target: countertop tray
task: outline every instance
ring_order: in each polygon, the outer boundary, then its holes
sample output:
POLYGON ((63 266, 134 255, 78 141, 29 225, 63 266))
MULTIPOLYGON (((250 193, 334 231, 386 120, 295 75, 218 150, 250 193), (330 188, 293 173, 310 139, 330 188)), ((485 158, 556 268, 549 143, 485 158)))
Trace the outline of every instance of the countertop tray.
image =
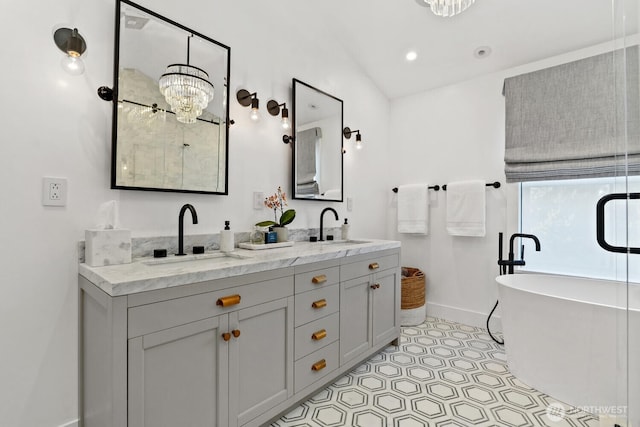
POLYGON ((254 244, 246 242, 240 243, 239 242, 238 247, 245 249, 254 250, 260 250, 280 248, 293 246, 294 241, 288 241, 284 242, 264 244, 254 244))

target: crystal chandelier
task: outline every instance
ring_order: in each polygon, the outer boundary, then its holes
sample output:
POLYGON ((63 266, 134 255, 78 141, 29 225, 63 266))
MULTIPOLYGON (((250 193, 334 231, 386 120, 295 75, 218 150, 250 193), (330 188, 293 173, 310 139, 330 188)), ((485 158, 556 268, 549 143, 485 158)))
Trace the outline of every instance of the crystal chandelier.
POLYGON ((190 41, 191 35, 187 39, 187 64, 174 64, 168 65, 165 73, 159 78, 159 89, 174 113, 179 122, 188 124, 196 122, 197 117, 199 117, 212 99, 214 95, 214 87, 209 81, 209 76, 205 71, 199 68, 189 65, 190 41))
POLYGON ((421 4, 425 4, 430 6, 431 10, 435 15, 445 17, 451 17, 455 15, 460 14, 473 4, 474 4, 475 0, 416 0, 421 4))

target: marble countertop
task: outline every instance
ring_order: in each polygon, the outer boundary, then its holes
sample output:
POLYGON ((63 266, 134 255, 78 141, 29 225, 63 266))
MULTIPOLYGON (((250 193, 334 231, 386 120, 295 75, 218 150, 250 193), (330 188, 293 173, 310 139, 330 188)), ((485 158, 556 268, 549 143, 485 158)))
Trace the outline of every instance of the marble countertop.
POLYGON ((229 257, 217 252, 196 256, 190 256, 185 260, 174 262, 173 254, 164 259, 142 258, 134 259, 132 263, 97 267, 92 267, 84 263, 79 264, 79 274, 112 296, 118 296, 223 278, 336 259, 388 249, 400 248, 400 242, 396 241, 365 239, 353 239, 354 243, 336 241, 332 242, 297 242, 291 247, 261 250, 236 249, 229 257))

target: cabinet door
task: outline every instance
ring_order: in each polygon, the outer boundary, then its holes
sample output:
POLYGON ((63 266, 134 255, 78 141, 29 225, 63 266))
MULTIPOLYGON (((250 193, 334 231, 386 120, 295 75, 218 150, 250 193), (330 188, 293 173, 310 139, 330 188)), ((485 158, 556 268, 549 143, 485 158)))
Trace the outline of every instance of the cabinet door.
POLYGON ((221 334, 227 331, 228 315, 214 317, 130 339, 128 351, 129 363, 128 427, 170 427, 181 426, 204 427, 215 426, 226 427, 228 423, 228 375, 227 371, 228 359, 228 343, 222 339, 221 334))
POLYGON ((238 337, 231 337, 229 351, 230 395, 229 418, 229 427, 240 426, 260 415, 293 395, 293 313, 294 301, 293 297, 289 297, 234 312, 229 314, 229 327, 231 332, 239 331, 238 337))
POLYGON ((374 288, 372 293, 373 297, 373 346, 390 341, 399 336, 399 309, 398 280, 399 278, 397 269, 383 271, 376 274, 373 280, 374 288))
POLYGON ((371 347, 371 312, 369 309, 371 295, 370 280, 370 276, 367 276, 342 282, 340 290, 340 363, 343 364, 348 361, 361 354, 371 347))

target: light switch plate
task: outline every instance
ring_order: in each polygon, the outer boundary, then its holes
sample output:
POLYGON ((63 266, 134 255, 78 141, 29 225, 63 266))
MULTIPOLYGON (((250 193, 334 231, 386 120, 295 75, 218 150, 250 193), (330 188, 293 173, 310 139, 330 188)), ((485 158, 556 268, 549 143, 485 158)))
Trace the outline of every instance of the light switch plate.
POLYGON ((353 199, 350 197, 348 197, 347 200, 347 211, 351 212, 353 209, 353 199))
POLYGON ((253 192, 253 206, 254 210, 262 210, 264 206, 264 193, 262 192, 253 192))
POLYGON ((65 178, 43 177, 42 198, 42 202, 43 206, 66 206, 67 198, 67 179, 65 178))

